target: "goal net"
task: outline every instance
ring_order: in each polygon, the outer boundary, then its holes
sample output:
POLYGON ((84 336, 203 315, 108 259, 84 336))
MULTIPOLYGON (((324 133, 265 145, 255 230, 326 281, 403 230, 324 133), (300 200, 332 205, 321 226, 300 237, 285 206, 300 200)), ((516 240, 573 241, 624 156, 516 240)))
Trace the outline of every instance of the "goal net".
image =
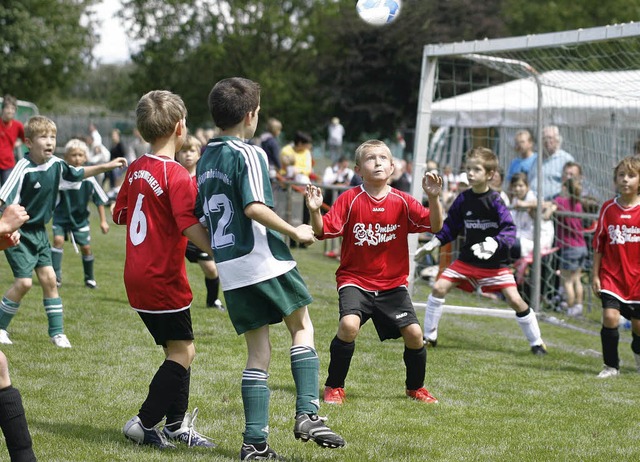
MULTIPOLYGON (((506 173, 512 160, 518 156, 513 145, 516 133, 526 129, 533 135, 535 153, 543 153, 542 127, 557 126, 561 139, 561 149, 570 153, 582 171, 583 212, 556 212, 552 216, 556 237, 569 217, 574 224, 581 222, 580 234, 584 235, 589 253, 583 265, 584 301, 586 311, 594 304, 589 286, 592 256, 590 230, 602 202, 614 196, 613 169, 621 159, 635 153, 640 132, 640 24, 631 24, 510 38, 425 46, 423 56, 423 69, 416 132, 413 192, 421 195, 420 181, 428 160, 437 161, 441 173, 449 170, 450 195, 455 197, 458 177, 464 166, 464 153, 471 148, 481 146, 491 148, 498 156, 501 168, 506 173)), ((534 308, 559 309, 567 299, 560 273, 564 263, 555 249, 556 245, 545 242, 545 225, 539 217, 545 206, 543 200, 551 201, 556 192, 535 181, 531 186, 539 200, 535 221, 534 252, 514 266, 521 292, 534 308)), ((457 257, 455 244, 445 261, 457 257)), ((502 189, 509 194, 509 183, 503 178, 502 189)), ((545 159, 545 155, 531 167, 536 170, 545 159)), ((556 180, 561 183, 561 169, 556 180)))

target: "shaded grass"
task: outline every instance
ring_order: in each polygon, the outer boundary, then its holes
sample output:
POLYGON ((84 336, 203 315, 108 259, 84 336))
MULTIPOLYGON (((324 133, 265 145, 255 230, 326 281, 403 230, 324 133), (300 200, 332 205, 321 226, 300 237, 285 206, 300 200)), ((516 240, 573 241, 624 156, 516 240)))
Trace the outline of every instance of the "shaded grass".
MULTIPOLYGON (((550 353, 546 358, 533 357, 514 319, 444 314, 441 322, 438 348, 429 350, 426 387, 441 400, 439 405, 421 405, 404 397, 404 370, 401 341, 379 342, 372 324, 363 326, 347 381, 348 402, 343 406, 323 406, 320 413, 329 417, 329 425, 343 435, 349 444, 341 450, 323 450, 312 443, 302 444, 293 438, 294 389, 289 364, 289 336, 283 324, 271 327, 272 337, 270 444, 290 461, 481 461, 638 460, 640 431, 635 405, 640 377, 632 367, 634 363, 628 343, 621 343, 622 376, 605 382, 594 378, 601 366, 599 337, 545 323, 540 324, 550 353)), ((115 226, 103 237, 94 223, 93 243, 99 287, 94 292, 83 287, 81 261, 67 244, 63 262, 64 284, 60 291, 65 307, 66 332, 74 347, 70 350, 55 349, 48 341, 40 287, 35 283, 9 328, 14 344, 2 348, 9 358, 12 380, 22 393, 37 455, 41 461, 121 461, 236 460, 241 443, 244 419, 239 384, 246 357, 244 339, 236 335, 226 314, 206 308, 203 277, 197 265, 187 265, 194 293, 192 314, 196 336, 197 356, 192 369, 191 407, 200 407, 198 429, 219 443, 215 451, 183 448, 163 453, 129 443, 121 434, 122 425, 139 410, 151 378, 164 358, 136 314, 129 308, 122 281, 125 229, 115 226)), ((322 257, 322 245, 293 251, 315 300, 310 307, 321 364, 321 385, 326 377, 329 344, 337 328, 337 298, 334 275, 338 262, 322 257)), ((456 292, 449 295, 446 303, 487 306, 488 301, 456 292)), ((584 320, 570 322, 596 333, 599 329, 596 312, 584 320)), ((12 281, 7 263, 0 260, 0 281, 5 291, 12 281)), ((424 301, 430 290, 426 284, 417 284, 415 301, 424 301)), ((6 448, 0 446, 0 460, 6 460, 6 448)))

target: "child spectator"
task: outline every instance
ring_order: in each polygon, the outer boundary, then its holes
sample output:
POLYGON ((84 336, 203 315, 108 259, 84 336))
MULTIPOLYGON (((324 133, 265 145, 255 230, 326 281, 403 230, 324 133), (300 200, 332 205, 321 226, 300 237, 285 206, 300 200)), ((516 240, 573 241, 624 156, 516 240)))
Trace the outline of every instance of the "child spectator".
POLYGON ((588 255, 583 229, 583 219, 578 215, 584 213, 580 199, 582 192, 582 185, 577 177, 569 177, 563 182, 561 195, 554 199, 554 212, 559 211, 564 213, 558 215, 556 229, 556 244, 559 249, 560 273, 566 299, 566 313, 572 316, 577 316, 582 313, 583 294, 584 290, 581 279, 582 271, 588 255))
POLYGON ((13 95, 6 94, 3 98, 2 105, 2 112, 0 120, 0 186, 2 186, 7 180, 16 163, 15 159, 14 148, 21 142, 25 141, 24 127, 22 123, 15 119, 18 101, 13 95))
POLYGON ((245 424, 240 460, 279 458, 277 454, 267 443, 269 424, 269 390, 267 382, 271 351, 269 325, 284 321, 291 336, 290 358, 296 393, 294 436, 303 441, 313 440, 320 446, 334 448, 344 446, 345 441, 325 424, 326 419, 317 415, 319 408, 318 383, 319 360, 314 345, 313 327, 307 308, 312 299, 287 246, 279 235, 285 235, 300 243, 311 244, 315 239, 310 225, 294 227, 282 219, 271 209, 273 202, 266 154, 261 148, 244 142, 253 136, 257 126, 260 107, 260 85, 251 80, 235 77, 218 81, 209 94, 208 103, 214 123, 220 128, 220 135, 210 141, 197 167, 198 194, 197 211, 208 228, 230 318, 238 334, 244 334, 248 352, 246 367, 243 372, 241 386, 245 417, 245 424))
POLYGON ((464 232, 465 238, 458 258, 438 278, 427 301, 424 323, 425 343, 437 346, 438 325, 443 309, 444 298, 451 289, 456 287, 469 292, 473 291, 478 287, 484 292, 502 292, 510 306, 516 311, 516 319, 531 347, 532 354, 546 355, 546 348, 542 340, 536 314, 523 300, 517 290, 515 279, 509 267, 509 249, 513 244, 516 232, 512 217, 498 193, 489 187, 489 183, 498 167, 498 157, 489 149, 481 147, 473 149, 466 154, 466 171, 470 188, 459 194, 450 208, 442 230, 436 233, 432 239, 416 252, 416 260, 421 259, 424 254, 455 239, 460 233, 464 232))
POLYGON ((194 430, 193 423, 197 415, 197 408, 189 415, 190 367, 195 356, 194 338, 190 312, 192 296, 186 273, 184 257, 188 238, 204 249, 209 247, 206 233, 193 213, 196 193, 195 186, 188 172, 174 160, 175 153, 183 146, 187 133, 186 122, 187 111, 181 97, 167 91, 152 91, 141 97, 136 109, 136 124, 143 138, 150 143, 150 153, 143 155, 131 164, 116 200, 113 216, 114 223, 127 226, 126 252, 124 282, 131 307, 137 312, 157 344, 164 348, 165 359, 150 383, 148 394, 137 415, 130 419, 123 428, 125 437, 139 444, 150 445, 160 449, 176 447, 169 440, 185 443, 189 447, 215 447, 214 443, 194 430), (166 415, 166 423, 162 431, 157 427, 166 415))
POLYGON ((63 305, 57 289, 55 273, 52 266, 51 247, 45 227, 52 217, 59 186, 61 180, 78 181, 126 165, 126 159, 117 159, 98 166, 84 167, 73 167, 54 155, 57 129, 54 121, 42 116, 31 117, 25 127, 25 138, 29 152, 19 161, 6 182, 0 190, 0 205, 15 203, 19 203, 25 207, 31 218, 21 227, 21 241, 19 245, 6 250, 5 254, 14 276, 14 282, 4 295, 0 304, 0 344, 11 344, 7 330, 9 324, 17 312, 21 301, 32 287, 32 274, 34 269, 43 291, 43 302, 48 321, 48 333, 52 344, 62 348, 70 348, 71 344, 64 333, 63 322, 63 305))
POLYGON ((593 242, 594 252, 592 289, 595 295, 601 299, 603 311, 601 333, 600 331, 604 363, 604 369, 598 374, 598 378, 607 378, 619 375, 619 357, 618 353, 619 335, 618 327, 621 315, 632 322, 632 339, 631 348, 634 355, 637 370, 640 374, 640 267, 638 263, 640 259, 640 159, 636 155, 624 159, 618 163, 614 171, 614 179, 618 196, 605 202, 601 209, 593 242))
POLYGON ((349 190, 340 195, 325 217, 319 212, 323 202, 322 191, 316 186, 308 185, 306 200, 314 233, 320 239, 343 237, 340 265, 336 273, 339 298, 340 318, 338 330, 330 345, 331 360, 324 392, 324 402, 341 405, 345 400, 345 381, 355 349, 355 340, 362 325, 371 318, 381 341, 402 337, 405 345, 403 357, 406 368, 406 396, 428 404, 439 402, 424 386, 426 362, 426 351, 422 339, 422 331, 407 288, 409 269, 407 234, 439 230, 442 223, 442 212, 439 197, 443 181, 437 174, 425 173, 422 186, 429 199, 430 208, 426 209, 412 196, 390 187, 388 181, 395 167, 390 150, 382 141, 370 140, 357 147, 355 169, 363 179, 363 185, 349 190))
MULTIPOLYGON (((214 260, 208 253, 203 251, 190 241, 187 244, 185 256, 190 263, 198 263, 204 274, 205 278, 205 286, 207 291, 206 300, 206 306, 209 308, 216 308, 221 311, 226 310, 219 298, 219 290, 220 282, 217 268, 214 260)), ((195 175, 197 163, 201 155, 201 150, 202 146, 199 140, 193 136, 188 136, 181 149, 176 155, 176 159, 182 166, 186 168, 192 179, 195 187, 196 183, 195 175)))
POLYGON ((498 167, 493 176, 490 182, 490 186, 493 190, 497 191, 505 204, 508 208, 510 205, 510 199, 507 193, 503 189, 504 170, 500 167, 498 167))
MULTIPOLYGON (((94 275, 94 256, 91 251, 90 240, 90 229, 88 204, 91 199, 97 208, 100 219, 100 227, 103 234, 107 233, 109 229, 105 213, 105 206, 109 200, 106 194, 94 178, 90 177, 77 182, 71 182, 63 179, 60 183, 58 201, 54 210, 52 232, 53 230, 53 245, 51 249, 52 265, 56 275, 57 286, 60 287, 62 283, 62 269, 63 247, 66 236, 70 236, 76 253, 79 245, 82 258, 85 286, 91 289, 95 289, 97 285, 94 275)), ((82 140, 72 139, 65 146, 64 160, 73 167, 82 167, 86 161, 87 146, 82 140)))

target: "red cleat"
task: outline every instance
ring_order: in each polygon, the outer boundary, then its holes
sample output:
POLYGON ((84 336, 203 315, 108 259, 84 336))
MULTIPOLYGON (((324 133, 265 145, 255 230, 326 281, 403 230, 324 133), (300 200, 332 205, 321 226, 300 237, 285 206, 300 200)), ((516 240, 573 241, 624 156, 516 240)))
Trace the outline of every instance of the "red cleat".
POLYGON ((323 399, 325 403, 331 404, 335 404, 342 405, 346 400, 346 396, 345 392, 343 388, 334 388, 326 386, 324 390, 323 399))
POLYGON ((438 403, 438 399, 431 395, 426 388, 423 387, 416 390, 406 390, 406 395, 411 398, 415 400, 431 404, 435 404, 438 403))

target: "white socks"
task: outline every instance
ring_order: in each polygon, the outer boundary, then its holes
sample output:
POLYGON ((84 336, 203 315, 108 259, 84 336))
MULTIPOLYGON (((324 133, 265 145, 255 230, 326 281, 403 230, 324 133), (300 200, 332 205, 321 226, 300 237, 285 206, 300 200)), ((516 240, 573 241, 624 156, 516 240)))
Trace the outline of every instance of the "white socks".
POLYGON ((531 308, 529 314, 523 317, 516 316, 516 319, 525 336, 529 342, 530 346, 534 346, 542 344, 541 334, 537 319, 536 314, 531 308))
POLYGON ((445 300, 444 298, 437 298, 430 294, 427 301, 424 322, 424 335, 426 340, 437 340, 437 329, 443 310, 442 306, 445 300))

